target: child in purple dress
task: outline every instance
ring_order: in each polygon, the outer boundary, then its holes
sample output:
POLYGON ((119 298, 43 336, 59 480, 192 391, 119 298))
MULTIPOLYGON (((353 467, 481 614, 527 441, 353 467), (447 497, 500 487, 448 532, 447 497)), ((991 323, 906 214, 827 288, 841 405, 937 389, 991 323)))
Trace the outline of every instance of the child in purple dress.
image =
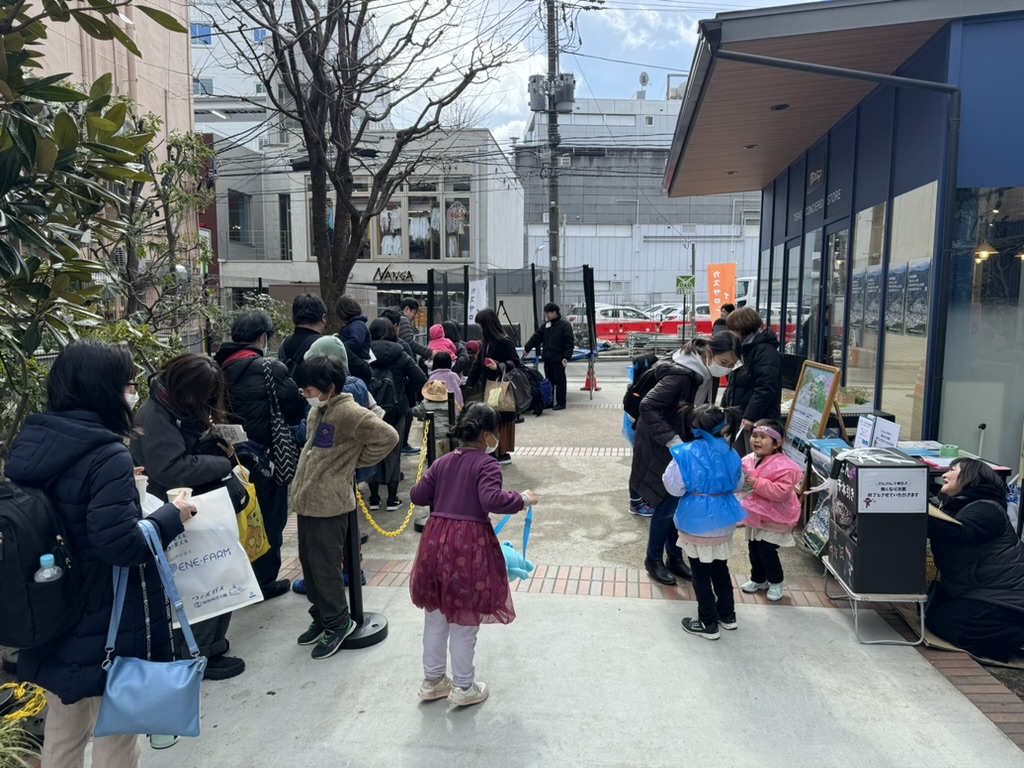
POLYGON ((500 419, 495 409, 479 402, 466 407, 449 436, 458 439, 463 445, 437 460, 409 493, 414 504, 434 507, 423 532, 410 580, 412 603, 425 610, 423 645, 424 680, 418 694, 423 701, 445 698, 459 707, 480 703, 488 697, 486 684, 474 680, 474 651, 480 623, 510 623, 515 617, 505 560, 488 514, 511 514, 537 503, 537 497, 530 489, 521 493, 502 490, 502 469, 492 454, 497 449, 500 419), (453 677, 446 676, 449 643, 453 677))

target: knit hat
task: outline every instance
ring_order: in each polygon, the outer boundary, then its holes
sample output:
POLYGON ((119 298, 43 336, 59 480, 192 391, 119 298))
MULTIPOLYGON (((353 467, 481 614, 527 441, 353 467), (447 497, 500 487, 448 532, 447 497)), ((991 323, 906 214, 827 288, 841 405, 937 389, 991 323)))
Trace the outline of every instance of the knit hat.
POLYGON ((433 402, 447 402, 449 393, 447 387, 442 381, 435 379, 426 383, 421 390, 421 394, 425 400, 433 402))
POLYGON ((343 342, 336 336, 321 336, 313 342, 304 356, 304 361, 316 356, 325 356, 337 359, 341 361, 345 369, 346 375, 349 373, 348 362, 348 355, 347 350, 343 342))
POLYGON ((429 327, 429 336, 431 340, 438 340, 445 337, 443 326, 439 324, 435 324, 429 327))
POLYGON ((480 345, 479 341, 471 340, 466 342, 466 347, 470 354, 478 354, 480 350, 480 345))

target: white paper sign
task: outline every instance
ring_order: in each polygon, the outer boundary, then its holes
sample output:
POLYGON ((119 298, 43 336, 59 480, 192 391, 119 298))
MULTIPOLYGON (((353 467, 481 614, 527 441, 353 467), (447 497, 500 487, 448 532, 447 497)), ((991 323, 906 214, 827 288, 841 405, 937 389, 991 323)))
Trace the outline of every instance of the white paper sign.
POLYGON ((866 448, 872 446, 872 441, 875 429, 876 417, 872 414, 864 414, 859 417, 857 431, 854 443, 854 448, 866 448))
POLYGON ((872 445, 875 447, 896 448, 898 444, 901 428, 899 424, 888 420, 880 418, 876 420, 872 445))
POLYGON ((858 512, 863 513, 927 513, 927 472, 922 469, 903 470, 896 468, 865 469, 857 467, 857 484, 858 512))
POLYGON ((488 306, 487 285, 488 280, 484 280, 470 281, 469 285, 468 306, 468 315, 470 322, 473 322, 477 313, 488 306))

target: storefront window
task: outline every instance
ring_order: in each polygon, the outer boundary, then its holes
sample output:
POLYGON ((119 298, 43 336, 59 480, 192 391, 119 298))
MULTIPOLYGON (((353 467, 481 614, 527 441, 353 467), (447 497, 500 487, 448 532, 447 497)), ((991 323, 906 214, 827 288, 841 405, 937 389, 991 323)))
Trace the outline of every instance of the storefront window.
POLYGON ((445 199, 445 232, 446 242, 445 246, 447 258, 459 258, 468 259, 470 255, 470 199, 466 197, 450 197, 445 199))
POLYGON ((846 368, 846 386, 860 390, 868 403, 875 403, 879 318, 882 278, 882 256, 885 232, 886 204, 882 203, 856 213, 850 268, 851 291, 846 368))
POLYGON ((767 302, 767 295, 768 277, 770 273, 770 267, 771 251, 767 249, 761 252, 758 277, 757 298, 755 307, 759 313, 763 318, 767 302))
POLYGON ((849 232, 845 229, 829 235, 826 250, 828 262, 828 279, 827 302, 825 309, 826 332, 825 355, 824 359, 827 364, 843 368, 843 343, 846 332, 845 325, 847 282, 849 265, 849 232))
POLYGON ((417 197, 409 197, 408 203, 409 251, 409 259, 420 260, 439 260, 441 256, 441 231, 442 217, 439 199, 435 197, 417 197))
POLYGON ((801 282, 802 293, 798 313, 795 306, 791 313, 795 324, 800 330, 800 337, 798 345, 798 354, 804 355, 811 360, 816 360, 818 349, 819 313, 819 301, 822 261, 821 249, 822 243, 822 232, 820 229, 805 235, 804 259, 801 282))
MULTIPOLYGON (((363 240, 362 245, 357 255, 357 259, 371 259, 371 239, 372 223, 367 228, 363 240)), ((353 204, 357 209, 364 210, 369 200, 357 198, 353 200, 353 204)))
POLYGON ((903 194, 893 200, 892 229, 889 269, 886 278, 885 342, 885 360, 882 389, 882 409, 893 414, 902 428, 902 439, 920 439, 924 421, 923 396, 926 383, 927 328, 931 267, 936 242, 937 182, 933 182, 903 194), (915 275, 912 288, 908 280, 911 270, 915 275))
POLYGON ((1020 395, 1024 372, 1024 306, 1021 301, 1024 286, 1024 188, 983 189, 958 189, 953 252, 952 292, 949 306, 940 418, 939 439, 977 453, 980 435, 979 424, 987 424, 982 453, 987 459, 1017 468, 1024 415, 1024 400, 1020 395))
POLYGON ((402 232, 403 228, 403 208, 401 202, 392 200, 387 205, 384 211, 377 216, 378 238, 378 254, 383 258, 391 259, 404 257, 402 232))
POLYGON ((785 245, 779 244, 774 247, 769 278, 766 282, 768 286, 767 297, 760 313, 763 320, 778 332, 778 306, 781 302, 785 249, 785 245))

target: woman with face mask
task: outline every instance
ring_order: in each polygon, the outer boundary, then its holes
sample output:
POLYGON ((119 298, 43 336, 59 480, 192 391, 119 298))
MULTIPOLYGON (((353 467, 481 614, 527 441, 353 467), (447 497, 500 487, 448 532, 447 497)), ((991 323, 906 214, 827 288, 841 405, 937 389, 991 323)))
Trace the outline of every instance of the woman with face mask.
POLYGON ((702 337, 692 340, 669 357, 655 364, 653 369, 657 382, 640 403, 629 487, 653 509, 645 565, 646 570, 655 581, 668 585, 676 584, 675 576, 690 579, 691 573, 676 542, 676 529, 672 518, 679 499, 669 494, 662 481, 662 475, 671 460, 670 448, 683 443, 680 409, 684 405, 699 406, 711 401, 712 379, 728 374, 739 360, 740 345, 738 337, 732 333, 722 333, 710 338, 702 337))
POLYGON ((781 357, 779 351, 779 339, 773 330, 765 325, 757 311, 752 307, 742 307, 728 314, 726 325, 741 341, 741 357, 743 365, 730 375, 723 403, 727 407, 736 407, 742 410, 741 434, 744 440, 735 446, 742 456, 750 452, 749 440, 756 422, 763 419, 780 420, 781 394, 781 357))

